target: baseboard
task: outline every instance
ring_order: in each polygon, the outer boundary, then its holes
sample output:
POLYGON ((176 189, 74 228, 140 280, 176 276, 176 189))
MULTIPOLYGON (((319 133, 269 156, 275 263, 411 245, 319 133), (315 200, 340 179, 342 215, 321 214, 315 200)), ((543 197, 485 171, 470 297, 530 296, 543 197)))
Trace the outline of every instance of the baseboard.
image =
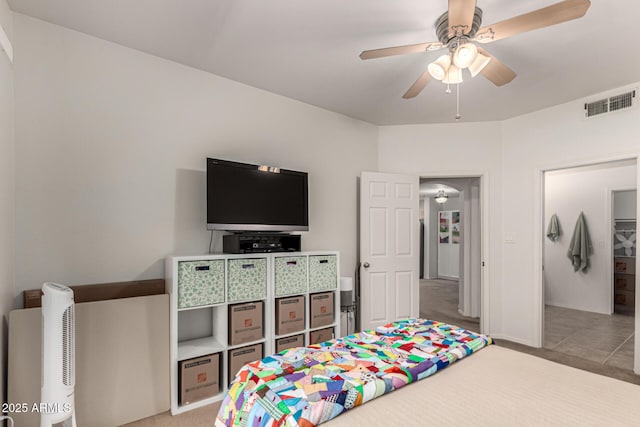
POLYGON ((538 348, 530 341, 524 340, 506 335, 500 334, 490 334, 491 338, 498 340, 501 340, 499 339, 510 341, 519 344, 535 348, 538 348))

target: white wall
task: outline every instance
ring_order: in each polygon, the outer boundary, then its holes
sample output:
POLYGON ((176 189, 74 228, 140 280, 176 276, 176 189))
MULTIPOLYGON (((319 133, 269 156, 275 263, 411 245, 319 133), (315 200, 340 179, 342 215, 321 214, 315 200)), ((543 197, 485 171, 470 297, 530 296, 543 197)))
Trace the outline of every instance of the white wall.
POLYGON ((551 305, 606 314, 612 314, 612 290, 611 265, 613 257, 611 247, 612 235, 610 226, 611 206, 611 189, 635 187, 637 165, 618 162, 602 165, 596 168, 573 168, 545 173, 545 206, 544 225, 548 224, 552 215, 557 214, 562 232, 558 240, 554 242, 544 238, 544 259, 545 303, 551 305), (576 221, 580 212, 583 212, 593 247, 593 254, 589 257, 590 267, 586 272, 575 272, 567 253, 576 221))
MULTIPOLYGON (((28 17, 15 14, 15 85, 16 107, 16 212, 17 216, 16 275, 17 291, 39 287, 43 281, 51 280, 69 284, 92 283, 163 277, 165 255, 179 253, 206 253, 210 237, 206 229, 205 184, 205 162, 206 156, 274 165, 309 172, 310 231, 302 236, 304 250, 333 249, 341 251, 341 276, 352 276, 356 262, 357 177, 362 170, 377 170, 375 126, 28 17)), ((217 235, 215 249, 221 251, 221 238, 217 235)))
POLYGON ((626 190, 624 191, 616 191, 613 199, 614 205, 613 212, 614 210, 614 219, 637 219, 637 190, 626 190))
MULTIPOLYGON (((587 119, 582 118, 584 99, 564 104, 502 122, 503 194, 502 233, 513 236, 513 243, 505 243, 502 275, 503 287, 503 334, 526 343, 539 344, 537 334, 540 324, 540 289, 538 281, 540 273, 535 271, 539 265, 539 253, 546 225, 541 222, 541 170, 546 170, 593 163, 625 157, 631 157, 640 153, 638 138, 640 131, 640 109, 632 109, 587 119)), ((598 99, 605 94, 596 94, 592 99, 598 99)), ((618 94, 626 88, 613 91, 618 94)))
MULTIPOLYGON (((14 111, 13 68, 5 53, 0 50, 0 321, 0 403, 5 401, 8 319, 9 313, 13 306, 14 284, 15 277, 14 270, 14 246, 15 242, 14 225, 14 208, 15 204, 14 181, 14 111)), ((13 43, 13 17, 6 0, 0 0, 0 24, 13 43)))
POLYGON ((489 269, 489 277, 485 284, 485 291, 489 296, 488 309, 481 314, 485 333, 499 333, 502 328, 502 246, 500 240, 493 237, 500 234, 502 229, 501 210, 502 206, 501 169, 502 159, 500 137, 501 132, 500 123, 486 122, 488 123, 461 123, 451 124, 386 126, 380 127, 378 155, 380 171, 420 175, 422 177, 440 177, 479 176, 486 172, 485 190, 488 194, 488 215, 484 220, 488 221, 489 233, 487 247, 484 251, 484 260, 489 269))
MULTIPOLYGON (((640 109, 635 108, 586 120, 582 118, 584 99, 568 103, 498 123, 464 123, 429 125, 385 126, 380 128, 378 157, 381 170, 387 172, 411 173, 423 176, 468 176, 478 171, 488 171, 489 221, 488 249, 484 260, 489 269, 490 278, 484 289, 489 292, 489 313, 483 312, 483 321, 487 321, 485 332, 531 345, 540 345, 541 293, 537 279, 541 274, 535 270, 539 266, 543 232, 541 178, 542 170, 566 167, 636 156, 640 151, 637 136, 640 132, 640 109)), ((625 87, 603 94, 595 94, 589 100, 622 92, 630 87, 625 87)))

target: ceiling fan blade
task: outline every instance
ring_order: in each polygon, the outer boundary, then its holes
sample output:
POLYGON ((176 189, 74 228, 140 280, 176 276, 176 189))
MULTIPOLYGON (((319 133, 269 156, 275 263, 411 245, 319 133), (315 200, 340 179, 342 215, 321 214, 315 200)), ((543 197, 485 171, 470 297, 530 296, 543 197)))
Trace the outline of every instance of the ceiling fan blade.
POLYGON ((409 45, 377 49, 364 51, 360 54, 360 58, 363 60, 383 57, 413 53, 417 53, 440 49, 444 46, 439 42, 427 42, 429 43, 424 43, 409 45))
POLYGON ((476 4, 476 0, 448 0, 448 15, 449 37, 453 37, 456 36, 456 29, 459 28, 462 30, 462 34, 468 34, 472 27, 476 4))
POLYGON ((516 73, 485 50, 479 47, 478 46, 478 51, 484 55, 490 57, 491 59, 481 72, 485 77, 497 86, 502 86, 512 81, 516 77, 516 73))
POLYGON ((506 38, 521 33, 558 24, 564 22, 576 19, 584 16, 591 4, 590 0, 566 0, 550 6, 505 20, 479 29, 475 37, 476 40, 481 43, 487 43, 506 38))
POLYGON ((410 99, 416 96, 424 89, 431 79, 430 73, 426 70, 414 83, 407 91, 403 96, 404 99, 410 99))

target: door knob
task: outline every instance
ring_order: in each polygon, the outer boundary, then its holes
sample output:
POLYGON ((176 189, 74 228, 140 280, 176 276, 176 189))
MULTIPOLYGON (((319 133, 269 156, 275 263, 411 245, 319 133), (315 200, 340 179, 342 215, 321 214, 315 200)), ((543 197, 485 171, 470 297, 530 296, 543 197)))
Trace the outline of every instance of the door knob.
POLYGON ((370 267, 370 264, 368 262, 364 262, 363 265, 363 266, 365 269, 370 267))

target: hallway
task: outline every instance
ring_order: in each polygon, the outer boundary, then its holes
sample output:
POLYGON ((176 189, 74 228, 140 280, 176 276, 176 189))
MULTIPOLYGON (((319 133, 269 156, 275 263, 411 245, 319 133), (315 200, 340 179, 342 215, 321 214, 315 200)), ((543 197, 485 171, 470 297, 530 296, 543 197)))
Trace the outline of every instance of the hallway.
POLYGON ((453 280, 435 279, 425 280, 420 280, 420 316, 428 319, 440 321, 465 328, 472 331, 479 332, 480 327, 479 322, 479 318, 474 318, 463 316, 458 312, 458 281, 453 280))

